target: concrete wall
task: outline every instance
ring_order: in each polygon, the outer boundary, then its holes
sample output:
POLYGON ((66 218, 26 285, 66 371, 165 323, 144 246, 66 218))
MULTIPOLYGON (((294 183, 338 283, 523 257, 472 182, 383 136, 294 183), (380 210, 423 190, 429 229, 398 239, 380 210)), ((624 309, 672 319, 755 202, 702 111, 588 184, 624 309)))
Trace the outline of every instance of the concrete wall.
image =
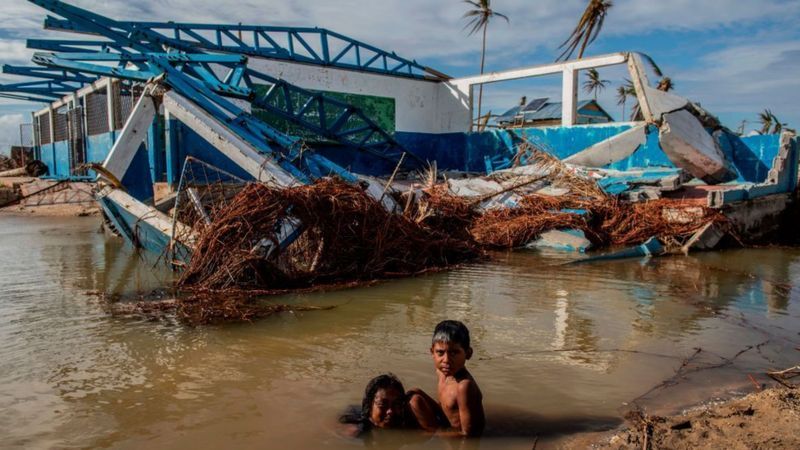
POLYGON ((105 159, 114 143, 115 133, 109 132, 110 133, 98 134, 100 135, 87 136, 86 141, 86 152, 87 162, 102 163, 105 159))
MULTIPOLYGON (((397 133, 395 138, 410 151, 424 159, 437 161, 439 169, 450 170, 475 171, 498 170, 509 166, 514 156, 511 134, 504 130, 492 130, 480 133, 425 134, 421 133, 397 133)), ((586 126, 529 128, 515 129, 514 133, 525 138, 561 159, 568 157, 586 148, 631 128, 633 123, 612 123, 586 126)), ((779 135, 763 135, 736 140, 736 151, 727 152, 740 175, 737 181, 761 183, 765 180, 779 147, 779 135)), ((674 167, 659 145, 657 128, 650 127, 644 144, 629 157, 608 166, 612 169, 623 170, 646 167, 674 167)))
POLYGON ((55 163, 54 144, 42 144, 39 151, 40 154, 40 158, 44 164, 48 167, 49 175, 54 175, 55 171, 55 163))
POLYGON ((69 144, 68 141, 59 141, 54 143, 54 167, 51 167, 50 174, 59 177, 67 177, 71 175, 70 158, 69 144))
MULTIPOLYGON (((408 149, 424 159, 436 160, 440 169, 451 170, 476 171, 496 170, 509 167, 515 154, 511 134, 504 130, 491 130, 480 133, 455 133, 436 135, 416 133, 397 133, 396 138, 408 149)), ((514 134, 525 138, 561 159, 568 157, 588 147, 618 134, 633 127, 631 123, 614 123, 598 125, 565 127, 558 126, 515 129, 514 134)), ((636 167, 655 166, 673 167, 659 146, 657 132, 648 134, 647 142, 631 156, 609 167, 618 170, 628 170, 636 167)))
POLYGON ((387 130, 392 131, 426 133, 446 133, 468 131, 470 122, 468 99, 446 83, 388 76, 294 63, 276 61, 253 57, 249 61, 249 68, 278 78, 307 89, 394 98, 396 107, 395 116, 396 130, 387 130))

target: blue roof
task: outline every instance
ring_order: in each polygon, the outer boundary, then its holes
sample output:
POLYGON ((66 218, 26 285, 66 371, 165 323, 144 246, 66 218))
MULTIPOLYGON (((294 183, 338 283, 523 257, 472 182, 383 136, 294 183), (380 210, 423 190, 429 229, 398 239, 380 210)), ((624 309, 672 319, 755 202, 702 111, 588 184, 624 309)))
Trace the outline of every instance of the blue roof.
MULTIPOLYGON (((523 107, 520 105, 513 107, 495 119, 498 122, 510 122, 514 121, 515 117, 520 114, 520 109, 523 109, 524 122, 561 119, 562 115, 562 102, 553 102, 541 101, 544 99, 535 99, 523 107), (529 108, 536 103, 541 104, 536 110, 529 108)), ((596 103, 596 100, 580 100, 577 105, 577 109, 580 114, 606 116, 611 120, 614 120, 597 105, 601 112, 589 111, 582 111, 580 110, 592 103, 596 103)))

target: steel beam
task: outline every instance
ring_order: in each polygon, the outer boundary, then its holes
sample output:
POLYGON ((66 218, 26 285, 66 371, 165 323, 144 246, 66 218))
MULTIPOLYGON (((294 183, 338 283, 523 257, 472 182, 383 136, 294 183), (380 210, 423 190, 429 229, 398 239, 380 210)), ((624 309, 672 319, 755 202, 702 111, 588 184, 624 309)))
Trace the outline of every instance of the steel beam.
MULTIPOLYGON (((134 30, 145 39, 185 51, 195 48, 256 56, 264 58, 368 72, 385 75, 423 79, 428 78, 436 80, 447 79, 446 75, 408 59, 332 31, 322 28, 184 23, 164 22, 119 22, 119 24, 134 30)), ((48 17, 45 22, 46 29, 97 34, 91 27, 85 27, 78 23, 48 17)))

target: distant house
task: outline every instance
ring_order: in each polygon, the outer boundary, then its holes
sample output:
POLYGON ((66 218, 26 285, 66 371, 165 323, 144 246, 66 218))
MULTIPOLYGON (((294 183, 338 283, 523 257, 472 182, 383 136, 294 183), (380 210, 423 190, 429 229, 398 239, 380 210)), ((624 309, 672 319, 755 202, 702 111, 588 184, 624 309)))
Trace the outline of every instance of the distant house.
MULTIPOLYGON (((552 125, 561 125, 562 115, 562 102, 549 102, 547 98, 537 98, 526 104, 513 107, 494 120, 502 128, 551 126, 552 125)), ((577 105, 577 124, 591 124, 612 122, 613 118, 604 110, 600 106, 596 100, 580 100, 577 105)))

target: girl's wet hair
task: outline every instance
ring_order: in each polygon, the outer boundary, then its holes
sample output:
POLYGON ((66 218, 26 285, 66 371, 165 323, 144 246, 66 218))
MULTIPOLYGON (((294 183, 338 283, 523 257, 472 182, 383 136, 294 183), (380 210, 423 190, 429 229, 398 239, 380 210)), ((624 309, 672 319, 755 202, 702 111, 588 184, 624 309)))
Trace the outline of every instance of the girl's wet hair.
POLYGON ((369 420, 373 403, 378 391, 382 389, 395 389, 403 395, 405 394, 405 390, 400 380, 393 373, 387 373, 375 377, 369 381, 365 389, 360 411, 357 412, 352 410, 340 417, 339 422, 357 424, 370 428, 371 424, 369 420))
POLYGON ((445 320, 436 325, 432 340, 432 345, 438 342, 443 342, 447 343, 451 342, 459 344, 465 349, 470 348, 470 340, 469 331, 465 325, 462 322, 454 320, 445 320))

